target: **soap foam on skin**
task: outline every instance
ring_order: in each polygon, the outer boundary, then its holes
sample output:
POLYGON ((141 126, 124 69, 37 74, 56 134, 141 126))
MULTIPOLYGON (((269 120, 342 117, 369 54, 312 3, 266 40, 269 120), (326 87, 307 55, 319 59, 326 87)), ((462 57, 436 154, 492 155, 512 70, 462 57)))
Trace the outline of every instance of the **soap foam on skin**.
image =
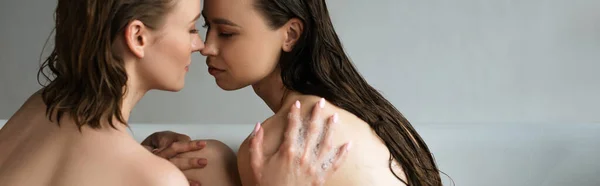
MULTIPOLYGON (((304 142, 308 134, 308 129, 311 124, 310 117, 307 117, 298 119, 301 121, 302 127, 300 127, 298 133, 299 135, 296 141, 296 145, 300 148, 296 151, 297 157, 301 157, 303 151, 306 146, 304 142)), ((339 149, 335 148, 333 151, 326 155, 326 160, 319 164, 322 166, 318 167, 324 170, 329 169, 332 165, 336 154, 338 153, 339 149)), ((324 137, 325 133, 321 132, 317 139, 316 147, 312 147, 312 155, 317 157, 319 152, 318 148, 321 146, 321 142, 324 137)), ((317 118, 316 124, 319 126, 325 125, 324 131, 328 131, 329 127, 326 122, 330 120, 322 120, 321 118, 317 118)), ((311 163, 314 164, 318 164, 316 157, 311 163)), ((295 163, 300 164, 300 160, 298 158, 295 163)), ((289 117, 298 117, 298 116, 290 114, 289 117)), ((322 173, 325 173, 325 171, 318 171, 322 173)), ((322 176, 324 175, 319 175, 322 176)))

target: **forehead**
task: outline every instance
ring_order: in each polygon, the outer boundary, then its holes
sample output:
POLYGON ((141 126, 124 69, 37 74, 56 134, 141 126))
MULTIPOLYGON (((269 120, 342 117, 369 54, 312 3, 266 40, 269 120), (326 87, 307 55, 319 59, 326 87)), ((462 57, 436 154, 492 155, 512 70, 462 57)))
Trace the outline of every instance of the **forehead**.
POLYGON ((204 4, 203 15, 207 18, 222 18, 232 20, 238 22, 255 18, 256 15, 254 9, 253 4, 255 0, 204 0, 204 4))
POLYGON ((168 16, 170 20, 168 21, 171 22, 173 21, 178 22, 184 22, 188 23, 193 20, 195 16, 199 14, 201 10, 201 5, 200 0, 175 0, 175 5, 171 11, 168 16))

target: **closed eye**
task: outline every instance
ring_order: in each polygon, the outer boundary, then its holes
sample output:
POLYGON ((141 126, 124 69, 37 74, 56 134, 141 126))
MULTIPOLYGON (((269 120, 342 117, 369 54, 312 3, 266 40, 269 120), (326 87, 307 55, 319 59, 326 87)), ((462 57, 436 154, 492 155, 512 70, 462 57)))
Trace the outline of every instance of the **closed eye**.
POLYGON ((230 37, 234 35, 233 33, 219 33, 219 36, 222 37, 230 37))

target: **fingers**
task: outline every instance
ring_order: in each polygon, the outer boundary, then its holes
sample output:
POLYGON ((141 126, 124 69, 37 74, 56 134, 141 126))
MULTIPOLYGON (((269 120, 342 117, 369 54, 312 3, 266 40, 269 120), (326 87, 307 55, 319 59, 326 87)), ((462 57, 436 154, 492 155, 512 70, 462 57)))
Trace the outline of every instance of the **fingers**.
POLYGON ((308 128, 308 131, 304 137, 306 138, 302 160, 303 163, 309 163, 306 161, 310 160, 313 155, 316 156, 316 152, 318 152, 316 147, 318 138, 322 137, 321 129, 323 125, 320 123, 324 123, 321 118, 321 112, 325 105, 325 99, 321 98, 319 102, 318 102, 313 109, 310 121, 308 128))
POLYGON ((335 158, 331 159, 330 161, 332 165, 331 167, 331 171, 328 171, 329 175, 338 170, 337 169, 346 161, 348 154, 348 153, 352 146, 352 142, 349 142, 338 148, 335 158))
POLYGON ((189 136, 177 133, 170 131, 163 131, 165 132, 157 133, 155 137, 154 137, 157 141, 157 148, 162 149, 167 147, 173 143, 176 142, 184 142, 191 141, 191 139, 189 136))
POLYGON ((333 145, 333 134, 339 120, 339 116, 336 112, 332 117, 329 118, 328 122, 324 128, 323 131, 324 135, 321 139, 319 143, 321 144, 319 149, 318 147, 318 158, 319 162, 323 162, 326 158, 331 158, 333 155, 332 151, 333 145))
POLYGON ((249 150, 250 156, 251 166, 255 175, 255 180, 260 180, 261 176, 262 178, 261 172, 263 163, 264 165, 263 149, 262 147, 263 143, 264 131, 261 126, 260 123, 257 123, 254 129, 252 134, 252 138, 250 141, 250 146, 249 150))
POLYGON ((149 146, 150 148, 151 149, 155 147, 155 144, 153 144, 153 134, 149 136, 142 141, 141 145, 145 146, 149 146))
POLYGON ((303 142, 303 140, 299 140, 299 133, 302 126, 301 113, 301 105, 299 101, 296 101, 292 106, 288 115, 288 125, 284 134, 284 141, 281 146, 280 151, 282 151, 291 155, 295 155, 294 152, 294 148, 298 142, 299 141, 303 142))
POLYGON ((192 180, 188 180, 190 185, 191 186, 201 186, 200 182, 197 182, 192 180))
POLYGON ((142 141, 141 145, 149 146, 153 148, 163 149, 167 147, 172 143, 178 141, 191 141, 191 139, 189 136, 177 133, 170 131, 163 131, 159 132, 156 132, 152 134, 142 141))
POLYGON ((168 160, 172 163, 182 171, 189 170, 189 169, 202 168, 206 167, 207 163, 207 159, 203 158, 191 158, 175 157, 168 160))
POLYGON ((153 148, 159 148, 159 143, 160 139, 164 138, 168 138, 168 133, 171 131, 160 131, 162 132, 157 132, 153 133, 143 140, 142 145, 149 146, 153 148))
POLYGON ((176 133, 172 132, 176 135, 175 137, 177 142, 178 141, 183 142, 188 141, 192 141, 191 137, 190 137, 186 135, 176 133))
POLYGON ((155 152, 156 155, 165 158, 171 158, 181 153, 182 153, 199 150, 203 149, 206 145, 206 141, 189 141, 187 142, 174 142, 166 148, 158 151, 159 152, 155 152))

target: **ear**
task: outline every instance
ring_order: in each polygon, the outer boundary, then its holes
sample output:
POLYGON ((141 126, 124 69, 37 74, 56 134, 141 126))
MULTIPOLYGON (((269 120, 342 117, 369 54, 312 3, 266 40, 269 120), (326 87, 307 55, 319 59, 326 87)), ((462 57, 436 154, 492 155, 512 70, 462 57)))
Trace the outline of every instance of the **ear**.
POLYGON ((282 48, 285 52, 291 52, 294 47, 294 45, 298 42, 303 32, 304 23, 299 19, 297 18, 291 18, 284 26, 285 31, 284 36, 284 40, 282 48))
POLYGON ((127 25, 124 32, 124 38, 128 48, 133 55, 139 58, 143 58, 145 54, 144 53, 144 49, 148 44, 148 32, 147 28, 142 22, 138 20, 134 20, 127 25))

